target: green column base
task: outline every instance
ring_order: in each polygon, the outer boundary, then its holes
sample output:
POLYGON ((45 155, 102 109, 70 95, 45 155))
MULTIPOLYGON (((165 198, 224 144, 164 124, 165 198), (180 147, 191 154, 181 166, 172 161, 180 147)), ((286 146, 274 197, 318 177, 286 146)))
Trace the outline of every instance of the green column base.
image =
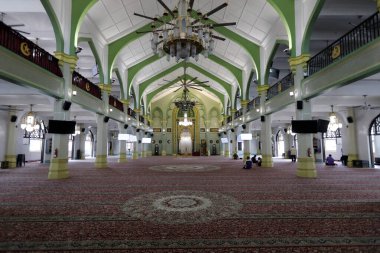
POLYGON ((147 151, 147 157, 153 156, 152 155, 152 151, 147 151))
POLYGON ((122 163, 127 162, 127 158, 126 153, 121 153, 119 154, 118 163, 122 163))
POLYGON ((353 167, 353 160, 358 160, 358 154, 348 154, 347 167, 353 167))
POLYGON ((138 159, 138 152, 137 151, 133 151, 132 158, 134 160, 138 159))
POLYGON ((267 168, 273 168, 274 164, 273 163, 273 159, 271 155, 264 155, 263 153, 262 158, 262 165, 260 166, 267 168))
POLYGON ((224 156, 226 157, 230 157, 230 152, 229 151, 225 151, 224 156))
POLYGON ((145 157, 143 158, 147 157, 147 152, 146 151, 142 151, 142 157, 145 157))
POLYGON ((161 155, 164 156, 166 156, 166 152, 167 151, 163 150, 161 155))
POLYGON ((297 158, 297 170, 296 175, 299 177, 311 178, 315 178, 317 177, 317 173, 315 164, 314 159, 313 157, 301 157, 297 158))
POLYGON ((68 168, 68 159, 62 158, 52 158, 50 162, 49 168, 48 179, 65 179, 69 177, 68 168))
POLYGON ((96 168, 101 169, 107 168, 107 155, 97 155, 95 161, 95 166, 96 168))
POLYGON ((9 168, 16 168, 16 162, 17 158, 16 155, 5 155, 5 161, 8 161, 9 168))

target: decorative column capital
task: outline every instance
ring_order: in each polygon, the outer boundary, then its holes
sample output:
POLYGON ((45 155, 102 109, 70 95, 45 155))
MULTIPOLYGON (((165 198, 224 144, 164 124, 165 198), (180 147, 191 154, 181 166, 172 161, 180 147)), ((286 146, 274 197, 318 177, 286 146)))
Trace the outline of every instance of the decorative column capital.
POLYGON ((238 110, 236 109, 232 109, 230 110, 231 114, 233 114, 238 110))
POLYGON ((128 99, 123 99, 119 101, 125 105, 129 106, 130 102, 130 100, 128 99))
POLYGON ((141 110, 140 108, 137 108, 133 110, 138 114, 142 111, 141 110))
POLYGON ((112 89, 112 85, 110 84, 100 84, 98 85, 101 90, 108 93, 109 94, 110 94, 112 89))
POLYGON ((306 69, 307 67, 307 62, 310 58, 310 54, 302 54, 302 55, 295 57, 290 57, 288 61, 290 65, 291 70, 294 74, 296 71, 297 66, 301 65, 303 69, 306 69))
POLYGON ((55 56, 59 61, 59 66, 61 66, 62 67, 64 63, 69 64, 71 72, 73 72, 76 67, 78 59, 78 57, 76 56, 66 54, 63 52, 56 52, 58 51, 54 52, 55 56))
POLYGON ((246 107, 250 101, 248 100, 241 99, 241 101, 240 102, 243 107, 246 107))
POLYGON ((269 89, 270 85, 266 84, 262 85, 258 85, 257 87, 257 91, 261 97, 261 94, 265 92, 269 89))

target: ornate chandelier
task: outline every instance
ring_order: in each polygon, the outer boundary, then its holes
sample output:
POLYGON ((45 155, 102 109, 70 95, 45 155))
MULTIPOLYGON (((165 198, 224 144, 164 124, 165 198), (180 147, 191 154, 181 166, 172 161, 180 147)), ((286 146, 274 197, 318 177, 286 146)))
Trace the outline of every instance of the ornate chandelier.
POLYGON ((187 112, 194 107, 196 103, 195 101, 191 101, 187 93, 188 93, 188 89, 186 88, 184 88, 184 90, 182 94, 182 97, 175 100, 174 102, 175 106, 181 110, 182 111, 186 113, 187 112))
POLYGON ((187 114, 187 112, 185 112, 184 114, 184 118, 182 122, 181 120, 179 123, 180 126, 184 126, 186 127, 194 124, 190 121, 188 121, 187 114))
POLYGON ((35 130, 39 130, 40 128, 40 124, 37 119, 33 111, 32 110, 32 106, 34 105, 30 105, 30 112, 27 113, 23 118, 20 126, 21 128, 22 129, 28 131, 26 132, 31 132, 35 130))
POLYGON ((151 47, 154 53, 159 55, 161 58, 165 53, 169 62, 171 58, 175 58, 177 62, 181 59, 187 60, 191 57, 197 61, 201 53, 207 58, 213 51, 215 47, 215 38, 224 41, 225 39, 213 34, 213 28, 223 26, 229 26, 236 25, 236 22, 224 23, 213 23, 207 22, 209 16, 224 8, 229 4, 226 3, 222 4, 204 14, 198 11, 194 20, 191 16, 194 0, 179 0, 179 1, 174 10, 172 10, 161 0, 157 0, 167 12, 162 13, 161 18, 151 17, 136 13, 134 15, 155 21, 151 25, 152 31, 139 31, 136 33, 152 33, 151 43, 151 47), (196 25, 196 24, 202 20, 202 25, 196 25), (170 22, 173 20, 174 24, 170 22))
POLYGON ((330 114, 329 118, 330 122, 328 126, 328 129, 333 132, 335 132, 338 128, 342 128, 342 123, 339 123, 338 119, 336 115, 333 110, 333 105, 331 105, 332 112, 330 114))

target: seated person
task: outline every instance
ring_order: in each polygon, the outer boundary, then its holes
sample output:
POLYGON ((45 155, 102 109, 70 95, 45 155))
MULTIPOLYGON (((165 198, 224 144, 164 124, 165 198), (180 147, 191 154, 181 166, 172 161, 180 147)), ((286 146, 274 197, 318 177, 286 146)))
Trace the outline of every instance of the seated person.
POLYGON ((335 163, 335 161, 331 154, 329 154, 329 155, 326 159, 326 165, 331 166, 337 165, 335 163))
POLYGON ((253 164, 257 163, 256 155, 254 155, 251 159, 251 160, 253 164))
POLYGON ((257 160, 258 167, 259 166, 261 166, 262 162, 262 158, 259 157, 257 160))
POLYGON ((251 169, 252 167, 252 162, 249 158, 249 155, 247 158, 244 166, 243 169, 251 169))

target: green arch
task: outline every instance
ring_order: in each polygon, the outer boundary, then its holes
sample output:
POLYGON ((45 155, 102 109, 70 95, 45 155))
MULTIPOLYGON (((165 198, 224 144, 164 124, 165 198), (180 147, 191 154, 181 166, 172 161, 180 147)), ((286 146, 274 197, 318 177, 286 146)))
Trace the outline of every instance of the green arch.
POLYGON ((115 68, 114 71, 118 79, 120 86, 121 91, 120 94, 121 99, 125 99, 125 95, 124 90, 123 80, 122 80, 120 72, 118 68, 115 68))
POLYGON ((56 51, 59 52, 63 52, 64 48, 64 41, 62 31, 60 26, 59 21, 54 10, 51 5, 49 0, 40 0, 46 12, 53 27, 54 32, 56 41, 56 51))
MULTIPOLYGON (((153 91, 147 95, 147 102, 146 106, 150 106, 150 103, 151 101, 155 96, 171 86, 172 85, 179 81, 175 79, 172 81, 153 91)), ((207 90, 217 96, 222 104, 223 104, 224 100, 224 95, 216 90, 212 89, 209 87, 202 87, 202 88, 207 90)), ((194 78, 192 76, 187 74, 186 77, 186 78, 190 79, 194 78)))
MULTIPOLYGON (((149 85, 153 82, 159 79, 164 77, 165 75, 169 74, 179 68, 184 66, 184 62, 183 61, 163 71, 147 80, 143 82, 139 85, 139 96, 143 96, 142 95, 149 85)), ((229 96, 230 98, 231 94, 231 93, 229 89, 230 85, 231 84, 229 84, 223 80, 213 75, 202 68, 191 63, 187 63, 187 68, 192 68, 197 71, 215 81, 221 85, 225 90, 229 96)))
MULTIPOLYGON (((209 58, 209 59, 223 66, 230 71, 232 75, 234 75, 237 80, 240 87, 244 86, 243 85, 243 71, 237 67, 229 63, 217 56, 213 55, 212 54, 209 58)), ((134 65, 128 69, 127 74, 128 72, 128 85, 131 85, 132 81, 139 71, 140 71, 146 66, 160 59, 162 59, 156 55, 154 55, 146 59, 139 63, 134 65)))
MULTIPOLYGON (((296 45, 296 40, 295 19, 295 5, 294 0, 286 0, 288 1, 280 0, 268 0, 268 1, 277 12, 280 16, 281 20, 282 20, 287 32, 288 36, 289 45, 290 49, 295 49, 296 45)), ((291 50, 291 54, 293 58, 296 54, 296 50, 291 50)))
POLYGON ((309 17, 308 23, 306 27, 306 32, 305 30, 304 36, 302 40, 302 49, 301 53, 304 54, 305 54, 309 53, 310 43, 310 38, 312 33, 312 29, 314 24, 317 19, 324 4, 325 0, 318 0, 314 8, 310 18, 309 17))
POLYGON ((71 19, 70 43, 70 54, 73 55, 75 54, 75 50, 76 44, 78 40, 78 36, 80 28, 80 24, 81 24, 88 11, 98 0, 83 0, 79 1, 71 0, 72 4, 71 19))
POLYGON ((104 80, 104 74, 103 69, 100 58, 95 45, 93 42, 92 38, 82 37, 81 36, 78 40, 78 44, 80 42, 86 42, 88 43, 93 54, 97 65, 98 66, 99 76, 99 80, 104 80))
POLYGON ((288 45, 288 41, 282 40, 277 40, 274 46, 268 59, 268 61, 265 69, 264 84, 268 84, 269 80, 269 74, 270 66, 269 66, 273 59, 278 49, 279 45, 283 44, 284 45, 288 45))

